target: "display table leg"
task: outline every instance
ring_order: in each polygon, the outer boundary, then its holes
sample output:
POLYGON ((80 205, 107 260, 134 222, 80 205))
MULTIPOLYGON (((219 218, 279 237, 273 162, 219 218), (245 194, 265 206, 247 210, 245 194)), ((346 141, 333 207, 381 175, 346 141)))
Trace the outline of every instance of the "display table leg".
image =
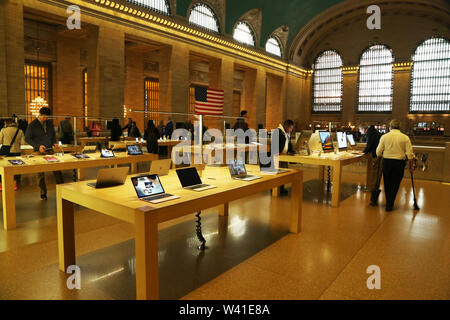
POLYGON ((276 187, 272 189, 272 197, 279 197, 280 193, 280 187, 276 187))
POLYGON ((136 265, 136 298, 139 300, 155 300, 159 299, 158 259, 158 238, 157 215, 154 215, 141 212, 137 212, 135 216, 135 243, 136 265))
POLYGON ((131 172, 132 174, 136 174, 138 172, 137 168, 137 164, 136 162, 132 162, 131 165, 131 172))
POLYGON ((5 230, 11 230, 16 228, 16 212, 15 201, 14 178, 14 174, 4 173, 2 176, 2 190, 3 212, 3 221, 5 230))
POLYGON ((325 166, 319 165, 319 170, 318 177, 321 184, 323 185, 324 180, 324 176, 325 166))
POLYGON ((342 169, 340 162, 337 163, 339 164, 334 165, 333 168, 333 176, 332 197, 332 207, 339 207, 340 199, 340 193, 342 169))
POLYGON ((223 205, 219 206, 219 214, 220 216, 224 216, 224 217, 229 215, 229 203, 224 203, 223 205))
POLYGON ((77 169, 77 175, 78 181, 80 181, 84 180, 85 176, 85 169, 81 168, 79 169, 77 169))
POLYGON ((292 183, 291 196, 291 214, 290 233, 299 233, 301 230, 302 207, 303 191, 303 171, 300 179, 292 183))
POLYGON ((74 221, 74 207, 73 203, 67 200, 62 199, 59 186, 57 186, 57 220, 58 240, 59 262, 59 268, 61 271, 66 272, 67 268, 72 265, 75 265, 76 261, 75 252, 75 244, 74 221))

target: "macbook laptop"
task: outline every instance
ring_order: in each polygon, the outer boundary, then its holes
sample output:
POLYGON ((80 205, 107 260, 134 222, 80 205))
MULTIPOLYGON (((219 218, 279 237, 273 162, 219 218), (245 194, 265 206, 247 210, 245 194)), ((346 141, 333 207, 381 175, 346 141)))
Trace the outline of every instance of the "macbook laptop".
POLYGON ((134 156, 135 155, 143 155, 143 153, 139 145, 127 145, 128 155, 134 156))
POLYGON ((95 183, 87 183, 88 186, 93 187, 98 189, 100 188, 104 188, 116 186, 124 184, 129 171, 129 167, 117 167, 119 168, 114 168, 100 169, 98 172, 97 179, 95 183))
POLYGON ((346 151, 348 146, 347 143, 347 137, 345 133, 343 132, 337 132, 337 139, 338 147, 339 151, 346 151))
POLYGON ((112 150, 118 152, 125 152, 127 151, 127 147, 126 143, 118 142, 117 142, 112 145, 112 150))
POLYGON ((232 179, 240 180, 245 181, 251 181, 262 178, 261 176, 249 175, 247 174, 244 162, 238 159, 236 160, 229 161, 229 169, 232 179))
POLYGON ((82 153, 95 153, 97 148, 97 146, 96 145, 93 145, 89 146, 85 146, 83 149, 82 153))
POLYGON ((320 131, 319 134, 323 152, 327 153, 328 152, 333 152, 334 150, 333 142, 332 137, 330 132, 326 131, 320 131))
POLYGON ((260 168, 260 173, 263 174, 276 174, 288 172, 291 170, 285 169, 275 168, 275 164, 274 157, 272 154, 269 163, 266 164, 262 163, 258 153, 258 161, 260 168))
POLYGON ((160 176, 163 176, 168 175, 170 169, 171 163, 171 159, 165 159, 161 160, 155 160, 151 162, 150 167, 150 174, 156 174, 160 176))
POLYGON ((132 177, 131 179, 136 192, 140 200, 152 203, 159 203, 180 198, 181 197, 170 194, 166 194, 158 175, 143 175, 145 176, 132 177))
POLYGON ((216 186, 205 184, 203 184, 198 173, 196 168, 194 167, 188 167, 190 168, 179 169, 176 171, 181 184, 184 189, 186 189, 196 191, 202 191, 214 188, 216 188, 216 186))
POLYGON ((115 156, 113 151, 111 150, 106 149, 102 149, 101 152, 101 157, 104 158, 114 158, 115 156))
POLYGON ((352 134, 347 134, 347 138, 350 145, 352 147, 356 146, 356 144, 354 138, 352 134))

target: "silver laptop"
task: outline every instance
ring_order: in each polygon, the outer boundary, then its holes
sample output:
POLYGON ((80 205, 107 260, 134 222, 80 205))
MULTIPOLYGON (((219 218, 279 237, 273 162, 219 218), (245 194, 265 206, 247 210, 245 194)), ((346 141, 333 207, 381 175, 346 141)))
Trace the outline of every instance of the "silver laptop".
POLYGON ((268 163, 266 164, 262 163, 260 158, 258 155, 260 170, 260 174, 267 175, 274 175, 287 172, 291 171, 289 169, 285 169, 275 168, 275 164, 274 157, 272 154, 271 156, 268 163))
POLYGON ((87 183, 88 186, 99 189, 100 188, 104 188, 116 186, 124 184, 129 171, 129 167, 120 167, 116 168, 100 169, 98 172, 97 179, 95 183, 87 183))
POLYGON ((150 174, 156 174, 160 176, 163 176, 168 175, 170 169, 171 163, 171 159, 165 159, 161 160, 155 160, 151 162, 150 169, 150 174))
POLYGON ((244 162, 238 159, 236 160, 229 161, 228 165, 231 177, 233 179, 245 181, 251 181, 256 180, 262 178, 261 176, 251 175, 247 174, 244 162))
POLYGON ((214 188, 216 188, 216 186, 205 184, 203 184, 198 173, 196 168, 194 167, 188 167, 190 168, 179 169, 176 171, 181 184, 184 189, 186 189, 194 191, 202 191, 214 188))
POLYGON ((159 203, 180 198, 181 197, 166 193, 160 180, 158 175, 142 175, 144 176, 133 177, 131 178, 133 186, 140 200, 152 203, 159 203))

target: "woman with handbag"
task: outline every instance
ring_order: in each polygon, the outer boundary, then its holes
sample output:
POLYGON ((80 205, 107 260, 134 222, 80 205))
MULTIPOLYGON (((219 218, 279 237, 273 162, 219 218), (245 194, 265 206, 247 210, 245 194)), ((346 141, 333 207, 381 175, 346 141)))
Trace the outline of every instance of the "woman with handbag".
MULTIPOLYGON (((10 157, 17 156, 21 156, 21 145, 26 144, 24 137, 24 133, 19 129, 17 125, 13 119, 7 119, 5 122, 5 127, 1 129, 0 134, 0 142, 1 146, 0 151, 0 155, 10 157)), ((15 190, 17 190, 17 182, 20 182, 20 175, 16 175, 15 178, 16 182, 15 186, 15 190)), ((2 187, 0 183, 0 192, 2 187)))

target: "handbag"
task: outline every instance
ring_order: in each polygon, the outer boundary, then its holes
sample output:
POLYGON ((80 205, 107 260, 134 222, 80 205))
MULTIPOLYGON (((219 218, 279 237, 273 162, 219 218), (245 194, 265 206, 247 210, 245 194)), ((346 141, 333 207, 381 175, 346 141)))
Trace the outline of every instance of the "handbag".
POLYGON ((2 145, 0 149, 0 154, 1 156, 5 156, 9 154, 10 152, 11 147, 14 143, 18 134, 18 133, 20 129, 17 129, 17 130, 10 144, 11 145, 2 145))

